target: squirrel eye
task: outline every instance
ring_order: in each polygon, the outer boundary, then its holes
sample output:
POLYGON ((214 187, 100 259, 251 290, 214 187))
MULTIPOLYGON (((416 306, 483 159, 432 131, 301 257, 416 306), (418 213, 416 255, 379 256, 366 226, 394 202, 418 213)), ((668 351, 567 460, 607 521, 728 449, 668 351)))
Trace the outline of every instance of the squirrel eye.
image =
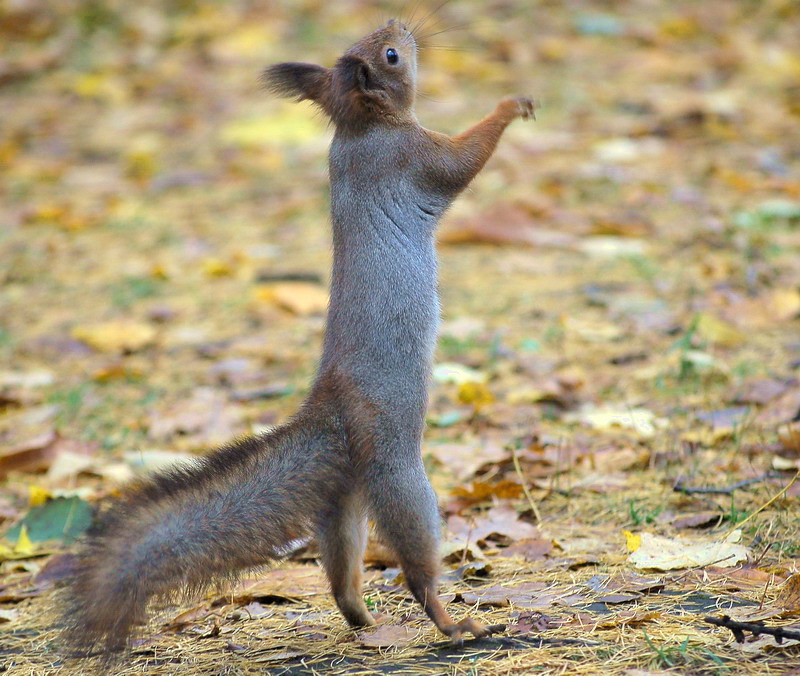
POLYGON ((397 52, 394 48, 390 48, 386 50, 386 54, 387 62, 392 65, 397 64, 399 60, 399 56, 397 52))

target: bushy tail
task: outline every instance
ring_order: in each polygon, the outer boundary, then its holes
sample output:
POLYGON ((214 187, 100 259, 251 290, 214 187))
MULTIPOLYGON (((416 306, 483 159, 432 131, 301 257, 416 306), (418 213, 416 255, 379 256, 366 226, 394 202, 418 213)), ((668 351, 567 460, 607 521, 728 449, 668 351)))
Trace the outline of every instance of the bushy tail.
POLYGON ((289 542, 310 533, 318 516, 340 490, 347 474, 341 436, 335 425, 300 419, 268 435, 244 440, 220 449, 199 460, 196 465, 167 472, 133 486, 104 513, 84 541, 78 553, 77 569, 65 589, 63 620, 68 647, 82 651, 98 649, 107 654, 125 647, 135 626, 145 621, 148 602, 156 598, 170 598, 183 593, 197 592, 221 580, 232 579, 243 570, 280 558, 289 542))

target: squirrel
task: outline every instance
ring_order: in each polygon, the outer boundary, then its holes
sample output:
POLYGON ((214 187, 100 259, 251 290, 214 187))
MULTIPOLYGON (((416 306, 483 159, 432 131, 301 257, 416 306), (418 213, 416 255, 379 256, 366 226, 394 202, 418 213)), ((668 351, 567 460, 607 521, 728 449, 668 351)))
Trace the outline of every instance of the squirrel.
POLYGON ((414 114, 417 67, 415 35, 402 22, 394 19, 351 46, 330 68, 304 63, 283 63, 266 68, 262 79, 272 94, 316 103, 336 127, 329 156, 333 237, 333 271, 321 362, 307 398, 291 421, 269 433, 233 442, 184 467, 172 469, 132 485, 99 514, 77 551, 74 571, 66 586, 62 623, 69 646, 109 654, 125 648, 135 627, 145 622, 148 602, 200 591, 216 582, 234 580, 240 572, 285 557, 298 539, 315 535, 334 599, 348 624, 356 628, 375 624, 361 595, 362 563, 367 537, 367 515, 374 521, 379 536, 397 556, 410 591, 439 630, 458 643, 467 632, 479 638, 503 629, 469 617, 454 622, 436 595, 441 523, 437 500, 425 472, 421 452, 428 386, 439 319, 434 231, 441 216, 490 158, 504 130, 516 118, 533 118, 535 103, 524 97, 503 99, 489 116, 455 137, 422 128, 414 114))

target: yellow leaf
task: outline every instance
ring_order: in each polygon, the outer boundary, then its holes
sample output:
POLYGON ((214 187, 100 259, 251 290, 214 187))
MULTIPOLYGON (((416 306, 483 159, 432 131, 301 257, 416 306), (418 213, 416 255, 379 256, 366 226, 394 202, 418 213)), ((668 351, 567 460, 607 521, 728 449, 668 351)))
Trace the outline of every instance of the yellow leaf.
POLYGON ((28 535, 27 526, 23 524, 20 530, 19 538, 13 550, 14 555, 19 556, 28 556, 33 554, 35 550, 33 544, 28 535))
POLYGON ((622 531, 626 539, 626 547, 629 552, 634 552, 640 548, 641 544, 641 536, 632 532, 627 530, 622 531))
POLYGON ((745 342, 745 336, 738 330, 728 323, 709 314, 703 313, 699 315, 697 326, 697 332, 700 337, 710 342, 723 347, 737 347, 745 342))
POLYGON ((48 490, 40 486, 34 485, 29 485, 29 506, 32 507, 39 506, 45 504, 52 496, 48 490))
POLYGON ((106 322, 85 326, 75 327, 72 332, 72 336, 99 351, 112 353, 137 351, 153 342, 156 336, 156 331, 151 325, 127 320, 113 320, 106 322))
POLYGON ((210 277, 221 277, 230 276, 232 273, 232 268, 230 264, 218 258, 206 258, 202 264, 204 274, 210 277))
POLYGON ((769 303, 773 316, 780 321, 791 319, 800 314, 800 291, 793 289, 776 289, 770 296, 769 303))
POLYGON ((466 382, 460 385, 458 391, 458 398, 461 403, 467 404, 471 404, 477 409, 494 401, 494 397, 484 383, 466 382))
POLYGON ((257 286, 254 290, 254 297, 258 300, 270 302, 295 314, 304 316, 324 313, 328 305, 328 293, 318 285, 304 282, 285 282, 276 284, 257 286))

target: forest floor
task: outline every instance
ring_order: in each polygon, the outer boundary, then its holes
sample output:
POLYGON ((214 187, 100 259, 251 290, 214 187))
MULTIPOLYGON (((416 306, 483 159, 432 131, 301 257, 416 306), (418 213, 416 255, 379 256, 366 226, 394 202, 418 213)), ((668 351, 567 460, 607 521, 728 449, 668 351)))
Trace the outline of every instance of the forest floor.
MULTIPOLYGON (((530 94, 541 101, 536 123, 514 123, 490 163, 440 226, 442 325, 423 452, 446 522, 441 589, 451 612, 507 625, 505 634, 455 648, 443 642, 408 594, 391 554, 370 543, 364 594, 380 624, 356 633, 346 627, 326 589, 312 543, 275 569, 247 576, 236 588, 156 609, 130 652, 106 672, 122 674, 645 674, 800 674, 800 641, 747 634, 740 644, 731 631, 703 621, 709 615, 800 631, 800 482, 800 253, 800 11, 792 0, 752 2, 553 2, 451 0, 421 30, 435 34, 421 53, 419 119, 430 128, 455 134, 477 120, 508 94, 530 94)), ((271 100, 257 85, 262 66, 287 59, 330 64, 346 46, 407 7, 365 2, 113 2, 21 0, 0 13, 0 361, 0 672, 13 675, 90 673, 91 662, 66 658, 57 645, 55 602, 72 541, 90 522, 92 508, 132 477, 288 419, 306 394, 320 351, 330 260, 326 150, 332 133, 309 106, 271 100)))

